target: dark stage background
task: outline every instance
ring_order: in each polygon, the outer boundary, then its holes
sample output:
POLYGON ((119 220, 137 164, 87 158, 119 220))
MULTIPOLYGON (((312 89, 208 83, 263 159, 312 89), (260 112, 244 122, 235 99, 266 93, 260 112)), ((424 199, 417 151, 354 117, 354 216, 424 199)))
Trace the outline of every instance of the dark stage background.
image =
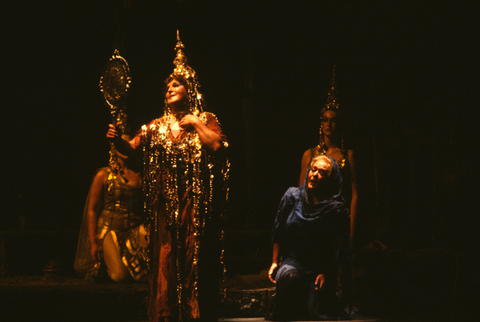
POLYGON ((0 229, 78 229, 90 181, 96 169, 107 165, 109 146, 105 136, 110 117, 97 86, 104 65, 113 52, 115 35, 122 35, 117 43, 132 72, 132 85, 128 102, 130 127, 134 130, 162 113, 161 81, 172 72, 177 28, 180 33, 190 65, 197 71, 209 109, 216 113, 231 144, 231 183, 228 228, 244 230, 270 229, 279 200, 286 189, 297 183, 302 153, 317 142, 320 111, 325 102, 333 65, 337 65, 337 83, 341 107, 347 121, 346 141, 356 152, 359 181, 359 247, 376 238, 394 249, 442 248, 461 254, 467 263, 474 263, 473 245, 478 225, 478 209, 472 205, 477 199, 478 101, 474 94, 478 87, 477 13, 470 4, 453 1, 193 1, 130 1, 130 8, 122 11, 122 1, 18 1, 1 8, 1 63, 2 198, 0 229))

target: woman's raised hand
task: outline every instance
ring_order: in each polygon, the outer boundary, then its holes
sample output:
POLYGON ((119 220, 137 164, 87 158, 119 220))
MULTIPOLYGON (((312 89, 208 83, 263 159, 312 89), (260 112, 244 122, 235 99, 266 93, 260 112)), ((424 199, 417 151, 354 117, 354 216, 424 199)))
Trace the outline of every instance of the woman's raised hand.
POLYGON ((106 137, 109 139, 114 139, 119 136, 119 134, 116 128, 113 124, 109 124, 109 128, 107 132, 106 137))

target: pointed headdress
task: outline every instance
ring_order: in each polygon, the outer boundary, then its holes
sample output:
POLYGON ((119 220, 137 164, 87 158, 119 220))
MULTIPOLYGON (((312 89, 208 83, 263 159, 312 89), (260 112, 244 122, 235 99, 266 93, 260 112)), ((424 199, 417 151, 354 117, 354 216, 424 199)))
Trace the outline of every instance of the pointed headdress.
MULTIPOLYGON (((331 110, 335 111, 338 116, 340 112, 339 108, 339 104, 337 100, 337 96, 338 92, 335 86, 335 64, 333 70, 333 75, 330 87, 327 94, 327 100, 325 105, 322 109, 320 115, 322 119, 324 111, 331 110)), ((320 135, 318 145, 318 150, 320 154, 326 154, 327 150, 325 146, 324 137, 322 127, 320 125, 319 132, 320 135)), ((343 131, 341 134, 341 147, 342 155, 346 156, 346 151, 344 147, 343 136, 343 131)), ((345 158, 342 158, 342 160, 339 164, 340 168, 343 168, 345 164, 345 158)))
MULTIPOLYGON (((174 49, 176 52, 176 56, 172 63, 175 65, 173 72, 170 76, 176 79, 180 77, 184 79, 186 83, 186 87, 188 95, 189 103, 189 112, 196 114, 203 112, 203 108, 205 104, 203 97, 199 90, 201 87, 196 73, 194 69, 187 64, 187 58, 183 51, 185 47, 181 40, 179 36, 179 32, 177 29, 177 41, 176 45, 174 49)), ((165 101, 167 113, 171 113, 170 109, 167 103, 165 101)))
POLYGON ((329 89, 327 95, 327 99, 326 103, 321 112, 321 114, 327 110, 332 110, 339 111, 339 104, 337 100, 337 94, 338 92, 335 87, 335 66, 336 68, 335 64, 333 70, 333 75, 330 88, 329 89))

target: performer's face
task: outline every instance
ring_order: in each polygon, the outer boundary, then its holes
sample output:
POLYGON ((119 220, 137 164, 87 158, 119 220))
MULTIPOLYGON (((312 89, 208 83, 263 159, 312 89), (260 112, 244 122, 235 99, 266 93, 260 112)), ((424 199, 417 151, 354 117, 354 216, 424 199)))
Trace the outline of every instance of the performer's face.
POLYGON ((334 134, 335 130, 337 129, 338 119, 336 111, 328 110, 323 113, 321 120, 321 124, 322 128, 324 134, 328 136, 334 134))
POLYGON ((177 103, 187 100, 188 95, 185 87, 178 81, 174 79, 168 83, 166 87, 167 91, 166 92, 166 96, 167 102, 170 106, 177 103))
POLYGON ((327 179, 331 172, 331 169, 329 164, 324 160, 321 159, 312 164, 310 170, 308 174, 308 178, 307 185, 309 189, 315 189, 323 182, 327 179))

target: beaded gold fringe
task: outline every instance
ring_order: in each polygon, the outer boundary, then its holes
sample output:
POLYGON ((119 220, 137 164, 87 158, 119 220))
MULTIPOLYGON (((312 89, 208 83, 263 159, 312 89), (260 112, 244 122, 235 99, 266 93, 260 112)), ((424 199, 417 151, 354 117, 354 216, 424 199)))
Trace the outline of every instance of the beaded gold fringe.
MULTIPOLYGON (((194 214, 194 236, 195 236, 193 265, 194 273, 194 287, 196 296, 198 296, 198 258, 200 237, 204 234, 205 224, 210 218, 205 217, 211 213, 213 201, 214 164, 215 160, 204 151, 198 134, 193 132, 179 142, 173 143, 168 135, 170 130, 168 122, 174 117, 168 113, 163 117, 156 120, 149 129, 142 127, 142 136, 144 160, 144 179, 143 183, 144 199, 144 208, 147 218, 146 228, 148 232, 157 234, 158 221, 157 212, 152 210, 152 204, 155 197, 154 194, 163 183, 166 194, 166 203, 167 225, 174 228, 177 251, 176 263, 177 297, 180 321, 185 312, 182 305, 183 279, 180 258, 182 247, 180 235, 180 202, 177 173, 178 161, 184 162, 186 166, 185 174, 187 178, 187 186, 191 184, 194 214), (158 182, 163 170, 165 171, 165 182, 158 182), (209 178, 208 189, 202 179, 209 178), (203 196, 203 205, 199 204, 203 196), (203 168, 201 164, 207 164, 203 168)), ((228 181, 230 164, 227 160, 221 171, 226 196, 228 200, 228 181)), ((220 257, 223 273, 223 282, 225 278, 224 249, 224 234, 223 229, 220 234, 220 240, 222 247, 220 257)), ((206 124, 206 113, 200 113, 199 118, 206 124)), ((151 252, 146 263, 151 267, 151 252)), ((149 235, 147 240, 151 240, 149 235)))

